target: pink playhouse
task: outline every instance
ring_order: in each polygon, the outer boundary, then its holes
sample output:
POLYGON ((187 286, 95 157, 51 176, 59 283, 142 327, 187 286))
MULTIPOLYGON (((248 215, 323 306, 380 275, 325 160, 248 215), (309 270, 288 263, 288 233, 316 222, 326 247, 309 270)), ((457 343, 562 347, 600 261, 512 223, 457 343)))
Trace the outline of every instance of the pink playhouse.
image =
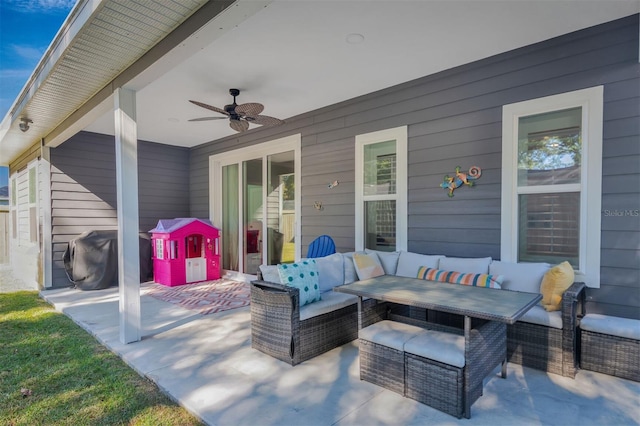
POLYGON ((212 225, 210 221, 193 218, 161 219, 155 228, 151 230, 152 240, 154 271, 154 282, 168 286, 175 286, 202 281, 213 280, 220 278, 220 257, 219 230, 212 225))

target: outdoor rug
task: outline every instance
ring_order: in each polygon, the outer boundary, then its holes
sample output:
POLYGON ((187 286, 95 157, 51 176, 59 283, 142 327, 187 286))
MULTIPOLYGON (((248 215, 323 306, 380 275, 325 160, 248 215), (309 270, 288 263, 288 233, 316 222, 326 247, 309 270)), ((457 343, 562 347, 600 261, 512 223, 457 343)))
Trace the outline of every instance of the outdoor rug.
POLYGON ((247 306, 250 304, 250 293, 249 284, 225 279, 218 279, 220 280, 210 281, 171 287, 155 284, 148 285, 150 289, 147 294, 157 299, 176 304, 184 308, 195 311, 203 315, 215 313, 247 306))

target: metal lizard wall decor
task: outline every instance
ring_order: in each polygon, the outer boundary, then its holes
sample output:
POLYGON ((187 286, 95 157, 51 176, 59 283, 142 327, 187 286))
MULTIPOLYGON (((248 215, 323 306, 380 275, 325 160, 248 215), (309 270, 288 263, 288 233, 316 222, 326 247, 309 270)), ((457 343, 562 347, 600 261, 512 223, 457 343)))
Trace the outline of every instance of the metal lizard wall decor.
POLYGON ((461 171, 461 167, 457 166, 454 176, 445 175, 444 180, 439 186, 445 189, 448 189, 448 196, 453 197, 453 191, 464 184, 470 186, 474 186, 474 181, 480 177, 482 172, 480 168, 476 166, 472 166, 467 173, 461 171))

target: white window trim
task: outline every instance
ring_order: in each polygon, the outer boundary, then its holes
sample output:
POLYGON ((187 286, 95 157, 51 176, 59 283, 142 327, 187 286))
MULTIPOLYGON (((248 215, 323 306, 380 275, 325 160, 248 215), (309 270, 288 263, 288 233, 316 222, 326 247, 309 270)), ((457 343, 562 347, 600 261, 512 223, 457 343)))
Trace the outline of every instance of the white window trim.
POLYGON ((28 197, 29 199, 28 205, 29 211, 29 243, 34 244, 39 244, 40 240, 39 231, 40 222, 39 213, 39 190, 40 186, 39 177, 39 160, 34 160, 28 164, 28 178, 27 176, 29 191, 28 197), (34 170, 34 199, 33 203, 30 201, 31 197, 31 187, 30 183, 31 175, 31 170, 34 170), (31 222, 34 218, 31 217, 33 207, 35 216, 35 236, 30 234, 32 230, 31 222))
POLYGON ((358 252, 364 250, 365 243, 364 226, 364 203, 369 199, 380 200, 387 199, 396 201, 396 250, 407 250, 407 218, 408 210, 407 206, 408 174, 408 156, 407 152, 408 146, 408 133, 407 126, 400 127, 358 135, 355 140, 355 247, 358 252), (386 196, 382 195, 370 196, 365 196, 363 188, 364 182, 363 176, 364 168, 364 146, 390 140, 396 140, 396 194, 386 196))
POLYGON ((42 222, 40 215, 41 208, 40 191, 41 186, 40 179, 40 161, 36 159, 32 161, 22 170, 13 174, 9 177, 9 186, 10 190, 9 199, 10 223, 10 238, 16 247, 39 247, 41 238, 40 233, 40 225, 42 222), (32 169, 35 171, 34 194, 34 202, 31 202, 31 191, 30 178, 32 169), (27 189, 27 193, 21 204, 20 191, 24 184, 27 189), (20 232, 21 226, 26 227, 28 231, 25 235, 20 232), (31 228, 32 213, 33 212, 35 223, 35 229, 31 228), (21 213, 25 214, 26 218, 21 216, 21 213), (36 235, 31 235, 33 230, 36 235))
MULTIPOLYGON (((502 127, 502 175, 501 218, 501 261, 517 262, 518 215, 517 202, 518 198, 517 177, 517 161, 518 121, 520 117, 576 107, 582 107, 582 139, 583 145, 580 190, 581 194, 580 216, 580 247, 579 260, 580 268, 576 272, 576 281, 584 281, 588 287, 600 288, 601 212, 602 180, 603 93, 603 85, 591 88, 584 89, 503 106, 502 127)), ((555 190, 563 189, 559 186, 555 190)))
POLYGON ((19 240, 18 223, 18 191, 17 189, 18 183, 17 179, 18 173, 15 173, 9 177, 9 183, 10 191, 9 195, 10 223, 10 238, 17 245, 19 240))
POLYGON ((50 151, 50 147, 42 147, 42 156, 39 167, 41 183, 39 201, 40 205, 39 214, 42 220, 42 230, 41 234, 42 240, 42 251, 43 277, 43 284, 45 288, 50 288, 53 284, 52 269, 53 271, 52 245, 51 188, 51 174, 50 151))

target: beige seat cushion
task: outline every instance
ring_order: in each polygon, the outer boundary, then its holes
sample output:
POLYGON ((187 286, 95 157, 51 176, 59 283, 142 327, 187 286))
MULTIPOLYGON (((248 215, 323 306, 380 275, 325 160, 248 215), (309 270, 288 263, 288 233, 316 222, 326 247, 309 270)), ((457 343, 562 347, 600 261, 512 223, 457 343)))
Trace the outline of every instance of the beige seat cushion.
POLYGON ((322 294, 322 300, 302 306, 300 309, 300 320, 304 320, 336 310, 353 304, 357 304, 358 296, 330 291, 322 294))
POLYGON ((461 368, 465 366, 465 340, 463 336, 450 333, 432 330, 426 330, 425 332, 417 336, 405 343, 404 351, 409 353, 457 367, 461 368))
POLYGON ((587 314, 580 320, 580 328, 584 330, 610 335, 632 339, 636 340, 640 340, 640 320, 597 314, 587 314))
POLYGON ((562 329, 562 317, 560 311, 553 311, 549 312, 545 310, 542 306, 536 305, 524 314, 518 321, 530 323, 540 325, 558 329, 562 329))
POLYGON ((359 331, 359 338, 365 340, 379 344, 388 347, 392 348, 398 351, 403 351, 405 343, 417 335, 427 331, 423 328, 403 323, 387 320, 383 320, 364 328, 359 331))

